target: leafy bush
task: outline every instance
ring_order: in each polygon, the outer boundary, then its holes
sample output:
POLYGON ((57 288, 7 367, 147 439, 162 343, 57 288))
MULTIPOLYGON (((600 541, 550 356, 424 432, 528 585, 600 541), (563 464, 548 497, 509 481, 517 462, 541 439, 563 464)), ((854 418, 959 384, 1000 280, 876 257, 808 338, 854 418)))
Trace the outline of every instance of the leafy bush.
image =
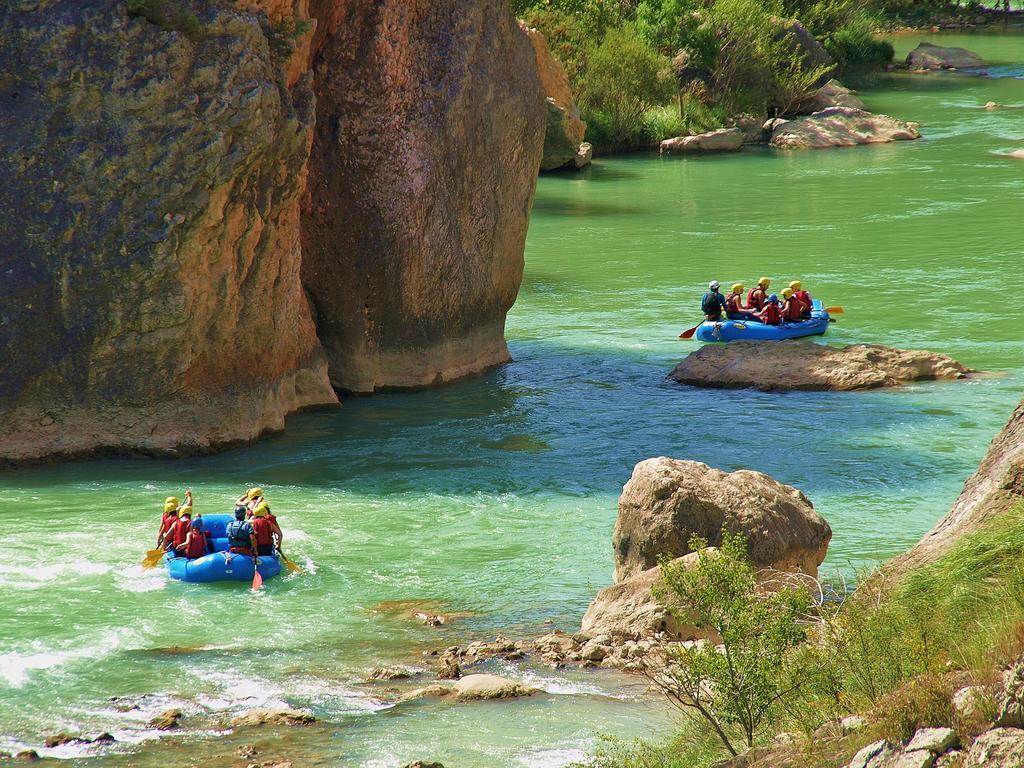
POLYGON ((785 114, 812 91, 824 72, 822 67, 809 68, 805 63, 805 54, 785 31, 781 17, 781 5, 751 0, 721 0, 714 5, 712 23, 723 32, 713 74, 714 87, 718 99, 733 112, 749 112, 763 115, 772 109, 785 114))
POLYGON ((678 705, 701 716, 731 754, 736 755, 736 732, 747 747, 753 746, 761 728, 799 687, 800 672, 788 678, 780 673, 790 660, 791 650, 805 639, 805 630, 799 620, 810 611, 811 601, 806 589, 783 588, 768 593, 757 589, 757 576, 749 560, 745 537, 724 532, 720 549, 711 552, 706 541, 694 537, 688 546, 699 555, 695 566, 688 568, 681 563, 662 561, 661 570, 664 587, 659 596, 669 604, 680 620, 713 632, 721 643, 720 649, 711 643, 669 646, 666 664, 647 668, 653 684, 678 705))
POLYGON ((178 32, 195 43, 202 38, 204 32, 203 27, 197 16, 174 0, 126 0, 126 7, 127 15, 131 18, 142 18, 166 31, 174 31, 178 32))
POLYGON ((656 52, 643 40, 631 25, 608 30, 602 41, 587 52, 587 75, 582 87, 576 94, 584 119, 595 124, 590 135, 615 144, 633 143, 644 134, 643 120, 644 112, 650 107, 664 104, 672 98, 675 88, 667 59, 656 52))

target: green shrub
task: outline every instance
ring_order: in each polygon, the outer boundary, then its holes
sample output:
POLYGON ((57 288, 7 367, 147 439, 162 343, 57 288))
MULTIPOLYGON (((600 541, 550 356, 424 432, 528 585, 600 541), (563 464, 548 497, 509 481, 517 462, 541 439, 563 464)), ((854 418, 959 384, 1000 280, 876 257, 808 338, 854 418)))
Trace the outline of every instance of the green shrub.
POLYGON ((131 18, 142 18, 166 31, 176 31, 195 43, 204 36, 204 29, 199 19, 191 10, 184 8, 174 0, 126 0, 126 7, 127 15, 131 18))
POLYGON ((610 145, 636 143, 638 137, 644 137, 643 113, 650 107, 662 105, 670 100, 675 92, 674 79, 669 71, 668 60, 656 52, 639 36, 634 27, 629 25, 609 30, 599 45, 593 46, 587 53, 587 69, 585 81, 577 96, 583 119, 595 124, 589 136, 602 139, 596 146, 606 141, 610 145))
POLYGON ((286 59, 293 53, 296 40, 309 32, 313 24, 309 21, 296 21, 292 18, 287 18, 275 25, 271 26, 267 32, 268 44, 272 53, 281 58, 286 59))
POLYGON ((792 657, 791 651, 805 639, 805 630, 799 619, 808 614, 812 603, 806 589, 784 587, 770 593, 757 590, 757 575, 750 562, 745 537, 724 531, 720 548, 712 552, 705 541, 694 537, 688 546, 699 555, 697 563, 690 568, 679 562, 662 561, 661 570, 663 588, 657 592, 682 623, 691 623, 712 633, 720 643, 720 650, 712 643, 669 646, 666 664, 648 668, 649 678, 673 703, 703 719, 733 756, 739 753, 738 745, 753 746, 761 729, 799 688, 801 673, 789 668, 790 675, 782 674, 792 657))

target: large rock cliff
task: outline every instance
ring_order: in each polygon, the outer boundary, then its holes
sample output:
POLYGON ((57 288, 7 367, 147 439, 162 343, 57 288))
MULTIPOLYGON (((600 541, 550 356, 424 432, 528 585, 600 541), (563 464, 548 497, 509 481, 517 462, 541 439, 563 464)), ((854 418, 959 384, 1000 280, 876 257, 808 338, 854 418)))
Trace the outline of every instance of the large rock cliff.
POLYGON ((177 3, 154 21, 129 17, 124 3, 107 0, 37 0, 5 4, 0 14, 0 262, 5 298, 0 314, 0 458, 23 460, 49 455, 104 451, 201 451, 282 428, 284 415, 301 407, 336 403, 300 281, 299 202, 311 135, 313 101, 308 76, 290 90, 258 16, 215 5, 177 3))
POLYGON ((503 0, 388 0, 348 3, 314 0, 310 10, 318 20, 313 68, 318 99, 316 132, 303 228, 303 278, 314 304, 319 335, 328 357, 332 384, 340 390, 366 392, 378 389, 423 387, 473 373, 508 360, 503 323, 521 282, 526 229, 543 148, 545 106, 531 45, 503 0))
POLYGON ((960 537, 976 530, 992 519, 1024 504, 1024 402, 1022 400, 1004 428, 994 439, 978 469, 966 482, 961 493, 948 513, 907 553, 893 561, 890 567, 899 570, 929 562, 947 552, 960 537))
POLYGON ((334 390, 417 386, 455 378, 507 359, 502 324, 519 288, 525 232, 543 140, 543 100, 529 42, 500 0, 398 3, 330 0, 20 0, 0 6, 0 266, 6 298, 0 310, 0 462, 103 452, 203 452, 282 428, 286 413, 338 402, 334 390), (310 221, 300 226, 303 199, 310 221))

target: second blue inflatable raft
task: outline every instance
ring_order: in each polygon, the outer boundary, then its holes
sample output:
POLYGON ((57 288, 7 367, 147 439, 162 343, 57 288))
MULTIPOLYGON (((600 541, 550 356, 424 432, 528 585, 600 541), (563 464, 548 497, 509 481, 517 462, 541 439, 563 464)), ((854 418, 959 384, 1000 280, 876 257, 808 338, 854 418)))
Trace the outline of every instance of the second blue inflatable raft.
POLYGON ((752 320, 737 321, 727 320, 717 322, 705 321, 700 325, 695 333, 696 338, 704 342, 725 342, 743 340, 783 340, 823 334, 827 331, 829 323, 829 315, 818 300, 814 300, 810 319, 794 322, 786 322, 779 325, 768 325, 752 320))
POLYGON ((215 515, 203 515, 204 531, 210 534, 209 539, 213 546, 213 552, 202 557, 190 560, 183 557, 167 557, 165 560, 169 575, 173 578, 184 582, 205 583, 223 581, 240 581, 251 582, 257 568, 264 581, 281 573, 282 566, 278 555, 257 557, 254 565, 254 557, 228 553, 228 541, 226 537, 226 525, 234 519, 233 515, 219 514, 215 515))

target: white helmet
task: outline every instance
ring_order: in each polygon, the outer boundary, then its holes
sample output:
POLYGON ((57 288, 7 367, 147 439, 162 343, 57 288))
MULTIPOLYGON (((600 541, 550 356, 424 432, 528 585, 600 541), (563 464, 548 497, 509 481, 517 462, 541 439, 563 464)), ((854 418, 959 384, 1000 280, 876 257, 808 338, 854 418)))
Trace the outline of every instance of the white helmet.
POLYGON ((719 281, 715 280, 714 280, 709 283, 709 289, 713 290, 717 290, 720 286, 720 285, 719 281))

